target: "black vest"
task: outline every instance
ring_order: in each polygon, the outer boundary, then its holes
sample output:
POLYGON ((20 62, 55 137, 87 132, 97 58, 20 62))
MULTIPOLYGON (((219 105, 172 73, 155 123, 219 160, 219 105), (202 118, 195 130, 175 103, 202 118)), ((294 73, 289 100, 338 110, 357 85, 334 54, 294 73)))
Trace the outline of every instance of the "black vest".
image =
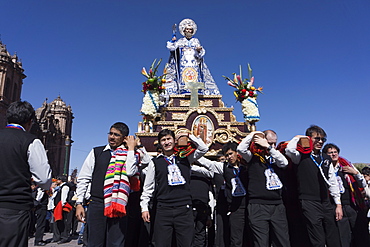
POLYGON ((28 163, 28 158, 27 154, 29 145, 34 141, 36 137, 29 133, 19 129, 10 128, 0 129, 0 188, 0 208, 8 208, 20 210, 28 210, 32 208, 34 203, 31 193, 31 176, 30 167, 28 163))
MULTIPOLYGON (((60 188, 57 193, 57 194, 54 199, 54 205, 57 206, 57 205, 61 200, 62 190, 66 185, 70 190, 68 183, 64 183, 60 188)), ((67 196, 66 201, 68 201, 68 193, 67 196)))
POLYGON ((223 174, 225 181, 225 194, 229 205, 229 209, 230 211, 234 211, 238 209, 240 207, 245 207, 246 203, 246 196, 236 197, 232 196, 232 188, 231 179, 236 177, 238 175, 246 191, 247 191, 247 169, 244 165, 240 165, 239 168, 239 172, 233 167, 226 162, 225 161, 223 170, 223 174))
POLYGON ((341 179, 343 183, 344 191, 344 193, 341 193, 341 201, 342 205, 350 205, 352 201, 351 198, 350 187, 346 179, 345 178, 345 173, 339 170, 337 174, 341 179))
POLYGON ((190 172, 191 168, 187 158, 182 158, 176 157, 176 163, 180 170, 181 174, 184 178, 186 182, 185 184, 172 186, 168 185, 168 168, 169 163, 165 159, 163 155, 162 155, 153 159, 155 166, 155 176, 156 190, 156 194, 158 205, 171 206, 177 206, 190 205, 192 204, 192 200, 190 188, 190 172))
MULTIPOLYGON (((297 174, 299 195, 299 199, 307 200, 320 201, 327 201, 329 198, 328 184, 325 181, 318 167, 312 159, 311 160, 310 154, 302 154, 300 163, 297 166, 297 174)), ((319 164, 323 161, 321 167, 327 180, 328 176, 329 167, 332 161, 330 157, 322 152, 322 161, 320 156, 315 158, 317 164, 319 164)))
POLYGON ((94 150, 95 161, 94 170, 92 175, 91 186, 91 199, 95 201, 104 202, 104 183, 105 177, 107 170, 111 157, 111 152, 109 149, 105 151, 103 151, 105 147, 106 146, 103 146, 99 147, 95 147, 94 150))
MULTIPOLYGON (((248 165, 248 191, 249 203, 268 204, 282 204, 282 189, 272 190, 268 190, 266 187, 266 181, 265 170, 268 169, 268 166, 260 161, 258 157, 254 156, 251 161, 248 165)), ((271 165, 277 175, 279 173, 278 170, 280 169, 274 163, 271 165)), ((281 180, 280 175, 279 178, 281 180)))

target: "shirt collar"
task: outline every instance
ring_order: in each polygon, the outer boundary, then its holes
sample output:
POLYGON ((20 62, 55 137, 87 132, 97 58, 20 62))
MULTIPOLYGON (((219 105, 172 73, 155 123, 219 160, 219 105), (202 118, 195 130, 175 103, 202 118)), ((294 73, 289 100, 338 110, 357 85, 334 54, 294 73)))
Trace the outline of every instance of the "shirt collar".
POLYGON ((6 128, 10 128, 23 129, 21 130, 26 131, 23 126, 19 125, 20 124, 11 123, 7 125, 6 128))

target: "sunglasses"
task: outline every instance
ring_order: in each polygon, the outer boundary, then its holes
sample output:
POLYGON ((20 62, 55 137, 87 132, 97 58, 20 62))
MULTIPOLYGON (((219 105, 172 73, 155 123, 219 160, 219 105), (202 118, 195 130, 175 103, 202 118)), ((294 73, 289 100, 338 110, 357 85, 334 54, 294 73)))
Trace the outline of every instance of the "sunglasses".
POLYGON ((112 135, 116 137, 119 137, 123 135, 117 133, 111 132, 109 132, 108 135, 112 135))
POLYGON ((321 140, 323 141, 321 142, 326 142, 327 140, 324 136, 323 138, 321 137, 315 137, 314 140, 318 142, 321 140))

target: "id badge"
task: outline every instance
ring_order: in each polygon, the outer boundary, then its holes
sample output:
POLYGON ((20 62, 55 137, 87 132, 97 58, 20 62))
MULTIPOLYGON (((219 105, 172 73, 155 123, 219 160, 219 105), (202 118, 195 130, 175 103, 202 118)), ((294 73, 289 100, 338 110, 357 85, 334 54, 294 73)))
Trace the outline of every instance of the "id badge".
POLYGON ((339 187, 340 193, 344 194, 343 193, 345 192, 345 188, 344 187, 343 182, 340 176, 336 176, 339 187))
POLYGON ((232 191, 232 196, 237 197, 245 196, 246 195, 246 191, 239 177, 236 177, 231 179, 232 191))
POLYGON ((181 185, 185 184, 186 182, 186 181, 182 175, 181 176, 181 171, 177 165, 175 164, 171 164, 173 165, 168 165, 168 185, 172 186, 181 185))
POLYGON ((280 189, 284 186, 283 185, 278 176, 274 171, 274 170, 269 168, 267 169, 266 169, 264 173, 265 173, 266 181, 266 189, 269 190, 275 190, 280 189))

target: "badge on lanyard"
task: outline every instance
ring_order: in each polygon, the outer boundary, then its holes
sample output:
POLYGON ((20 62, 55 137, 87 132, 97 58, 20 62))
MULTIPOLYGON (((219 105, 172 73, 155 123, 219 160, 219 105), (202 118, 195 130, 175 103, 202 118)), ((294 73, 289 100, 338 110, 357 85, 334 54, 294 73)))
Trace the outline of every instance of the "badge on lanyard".
POLYGON ((345 191, 345 190, 342 179, 341 178, 341 177, 336 174, 336 177, 338 184, 340 192, 341 193, 343 194, 345 191))
POLYGON ((239 177, 239 172, 240 172, 239 168, 237 173, 236 174, 235 169, 233 171, 236 176, 236 177, 231 179, 232 191, 232 196, 237 197, 245 196, 246 195, 246 191, 239 177))
POLYGON ((182 177, 181 171, 175 162, 174 163, 175 159, 173 156, 172 160, 170 160, 166 157, 164 157, 166 161, 167 161, 169 165, 167 166, 168 170, 168 185, 172 186, 181 185, 182 185, 186 183, 186 181, 183 176, 182 177))
POLYGON ((266 169, 264 173, 266 178, 266 189, 269 190, 275 190, 280 189, 284 186, 283 185, 278 176, 275 172, 271 165, 272 161, 270 157, 269 162, 271 163, 266 165, 269 167, 266 169))

